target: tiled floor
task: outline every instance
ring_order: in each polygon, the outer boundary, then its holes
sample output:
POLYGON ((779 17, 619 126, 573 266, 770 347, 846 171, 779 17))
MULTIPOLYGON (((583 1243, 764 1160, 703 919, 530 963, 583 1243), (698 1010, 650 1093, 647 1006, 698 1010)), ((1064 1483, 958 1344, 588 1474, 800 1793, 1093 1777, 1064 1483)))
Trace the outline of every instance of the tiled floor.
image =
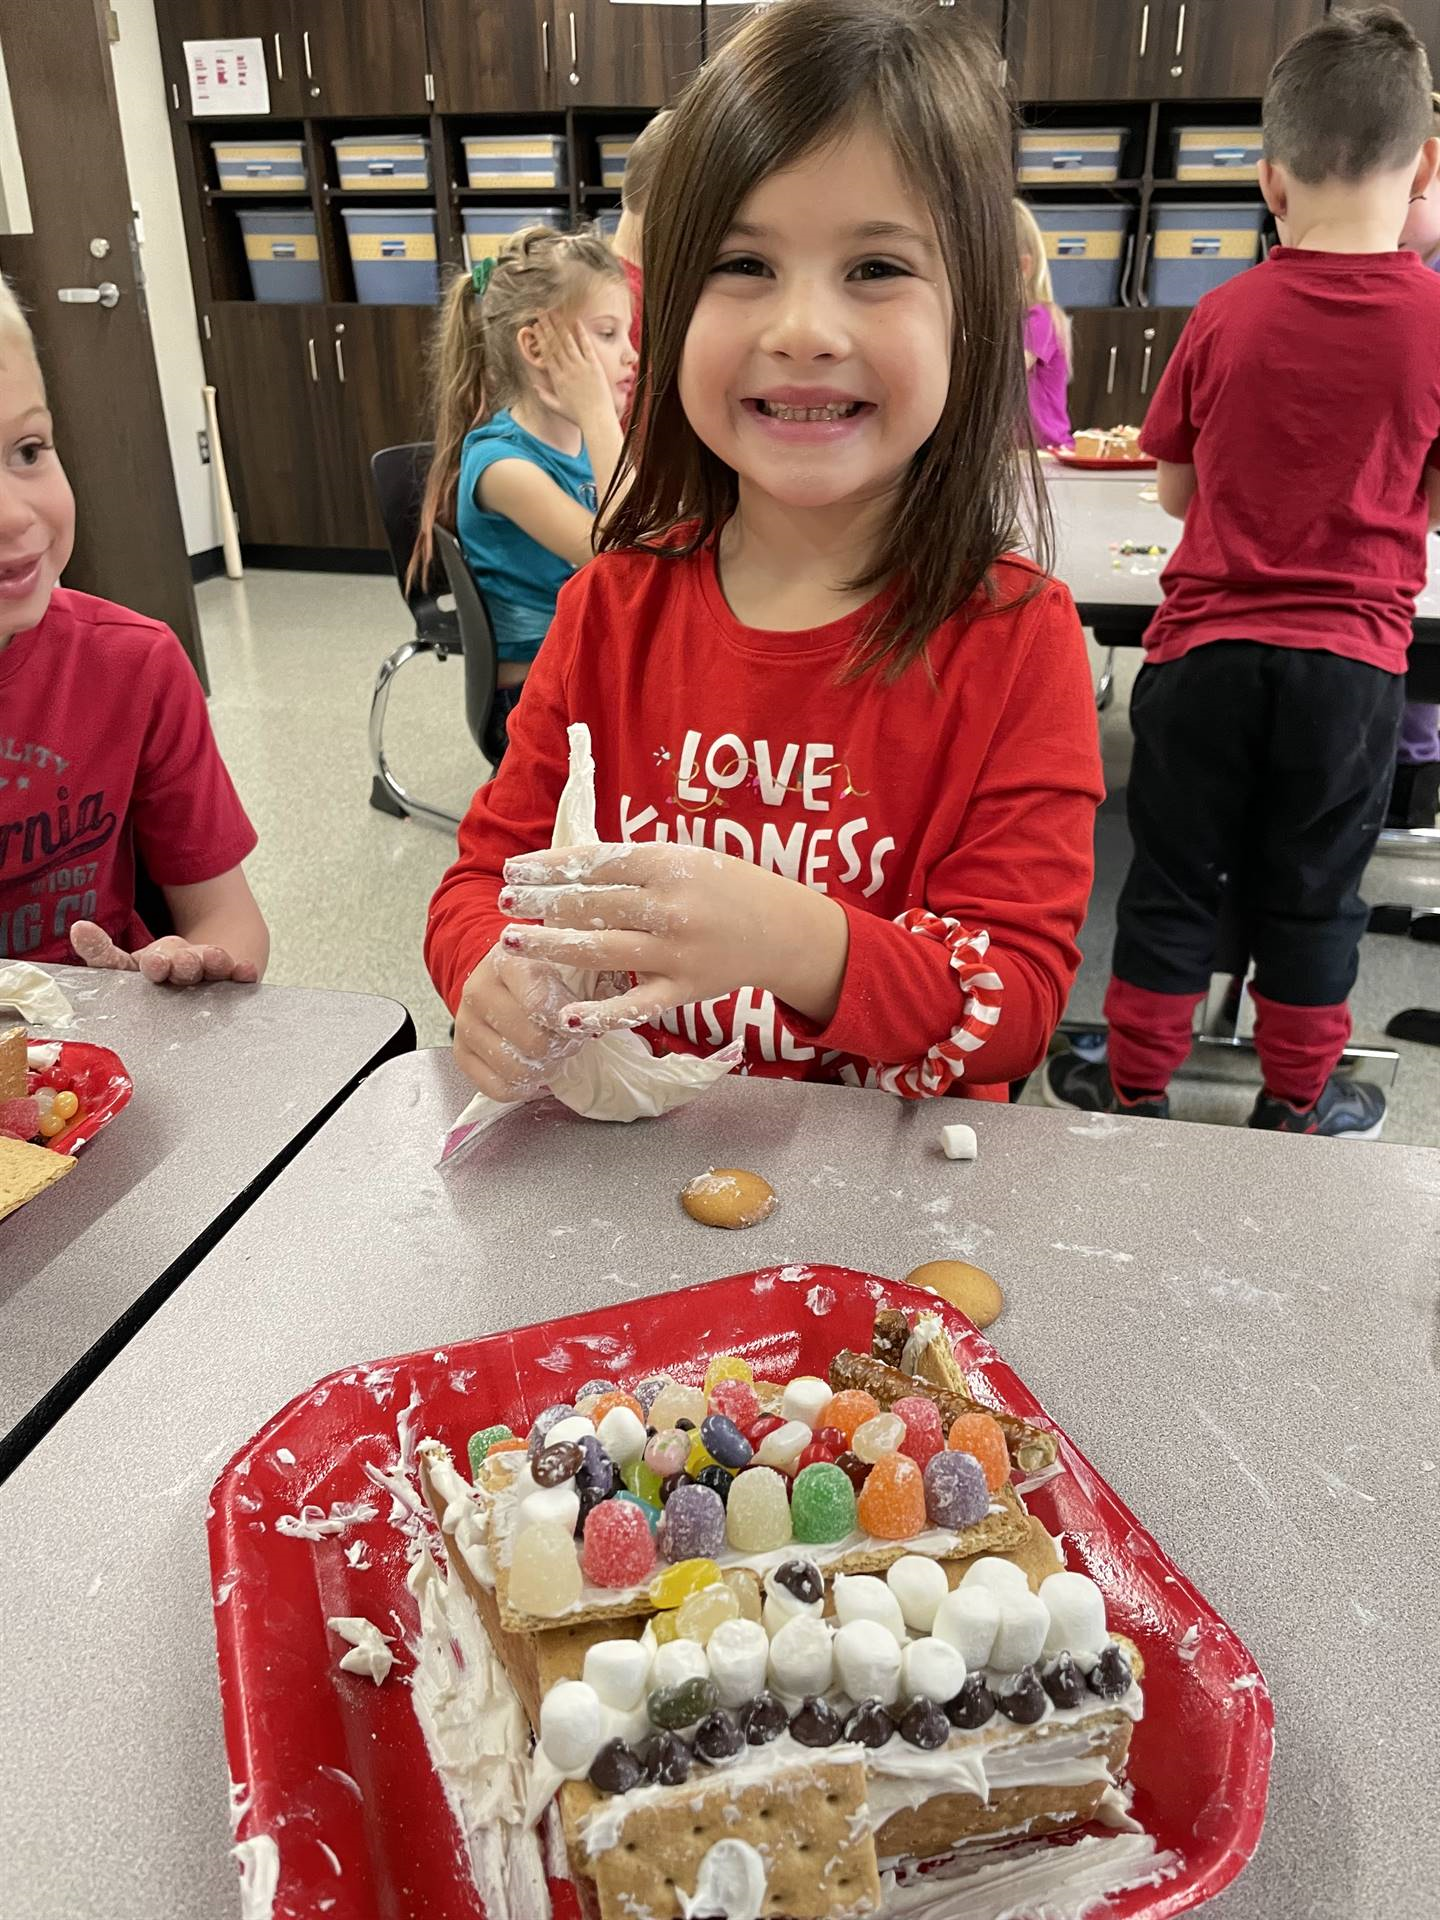
MULTIPOLYGON (((449 1020, 423 969, 421 942, 427 901, 451 854, 451 840, 436 832, 370 808, 367 721, 371 686, 380 659, 409 635, 407 612, 392 582, 383 578, 251 570, 244 582, 211 581, 197 591, 213 685, 212 713, 220 743, 262 840, 249 868, 273 935, 272 981, 389 994, 411 1008, 422 1046, 446 1044, 449 1020)), ((407 667, 394 682, 386 739, 391 764, 409 790, 458 814, 487 770, 465 731, 460 663, 422 660, 407 667)), ((1111 797, 1099 818, 1097 883, 1083 940, 1087 959, 1072 998, 1071 1014, 1098 1020, 1112 937, 1114 908, 1128 853, 1122 790, 1128 764, 1127 698, 1136 660, 1132 654, 1102 729, 1111 797)), ((1440 960, 1432 946, 1368 935, 1354 1002, 1357 1037, 1380 1042, 1385 1021, 1402 1006, 1440 1005, 1440 960)), ((1386 1139, 1440 1144, 1440 1050, 1400 1042, 1401 1072, 1392 1094, 1386 1139)), ((1367 897, 1440 907, 1440 860, 1383 858, 1372 866, 1367 897)), ((1241 1122, 1253 1098, 1254 1080, 1225 1084, 1189 1079, 1175 1088, 1174 1109, 1185 1117, 1241 1122)))

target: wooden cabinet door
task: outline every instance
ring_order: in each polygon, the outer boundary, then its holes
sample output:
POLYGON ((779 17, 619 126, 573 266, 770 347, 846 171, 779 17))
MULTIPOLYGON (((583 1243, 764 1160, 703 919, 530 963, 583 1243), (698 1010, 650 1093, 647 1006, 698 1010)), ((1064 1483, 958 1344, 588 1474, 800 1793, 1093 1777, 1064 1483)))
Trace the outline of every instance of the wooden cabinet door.
POLYGON ((253 544, 326 548, 366 544, 355 532, 367 526, 367 510, 332 369, 326 308, 237 302, 211 306, 206 360, 217 395, 220 430, 243 541, 253 544))
POLYGON ((558 54, 551 0, 425 0, 430 66, 435 78, 437 110, 452 114, 552 108, 557 105, 558 54))
POLYGON ((1080 309, 1071 315, 1074 337, 1074 360, 1069 393, 1069 412, 1074 429, 1140 424, 1189 313, 1183 309, 1080 309))
POLYGON ((1273 0, 1263 7, 1250 0, 1164 0, 1159 22, 1157 96, 1163 98, 1260 99, 1275 59, 1295 37, 1320 21, 1325 11, 1324 0, 1273 0))
POLYGON ((301 35, 302 83, 306 98, 305 112, 314 115, 348 115, 421 114, 429 111, 426 87, 427 59, 423 0, 293 0, 301 35))
POLYGON ((614 0, 554 0, 552 57, 561 105, 659 108, 671 104, 687 79, 700 66, 702 49, 702 10, 698 4, 616 4, 614 0))
POLYGON ((297 117, 305 110, 302 94, 303 63, 302 46, 291 0, 158 0, 156 11, 166 88, 182 116, 190 112, 189 79, 183 48, 184 40, 260 37, 264 43, 270 98, 269 117, 297 117))
POLYGON ((1021 101, 1084 101, 1150 97, 1155 84, 1157 39, 1163 0, 1012 0, 1007 39, 1010 78, 1021 101))
POLYGON ((328 350, 339 387, 351 459, 359 479, 363 511, 346 546, 384 548, 385 535, 375 502, 370 470, 371 455, 382 448, 429 438, 431 429, 426 373, 426 352, 436 315, 433 307, 359 307, 329 309, 328 350))

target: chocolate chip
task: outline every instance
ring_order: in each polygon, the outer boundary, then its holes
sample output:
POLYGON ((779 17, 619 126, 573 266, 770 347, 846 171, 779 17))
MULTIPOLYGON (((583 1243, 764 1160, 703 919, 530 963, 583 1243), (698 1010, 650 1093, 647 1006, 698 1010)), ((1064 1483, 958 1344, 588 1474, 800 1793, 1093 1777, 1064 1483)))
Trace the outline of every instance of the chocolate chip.
POLYGON ((722 1709, 713 1712, 700 1721, 692 1736, 694 1751, 701 1759, 713 1764, 732 1758, 744 1748, 747 1740, 732 1715, 722 1709))
POLYGON ((896 1731, 895 1721, 879 1699, 871 1698, 862 1701, 855 1707, 845 1722, 844 1737, 847 1742, 876 1750, 887 1744, 896 1731))
POLYGON ((602 1746, 591 1766, 589 1776, 591 1783, 601 1791, 613 1794, 627 1793, 646 1779, 646 1767, 631 1747, 624 1740, 614 1739, 602 1746))
POLYGON ((1085 1697, 1085 1681, 1069 1653, 1063 1652, 1044 1669, 1041 1676, 1044 1687, 1057 1708, 1073 1708, 1079 1706, 1085 1697))
POLYGON ((691 1756, 689 1748, 677 1734, 667 1732, 657 1736, 645 1749, 645 1773, 647 1781, 652 1784, 668 1786, 682 1784, 689 1776, 691 1769, 691 1756))
POLYGON ((988 1723, 996 1711, 996 1703, 982 1675, 977 1672, 968 1676, 960 1691, 944 1705, 946 1716, 952 1725, 963 1730, 974 1730, 988 1723))
POLYGON ((1047 1704, 1047 1695, 1034 1666, 1027 1666, 1011 1678, 1008 1689, 1000 1692, 997 1698, 999 1709, 1006 1717, 1019 1724, 1028 1725, 1038 1722, 1044 1715, 1047 1704))
POLYGON ((911 1703, 900 1722, 900 1735, 907 1743, 921 1750, 933 1751, 947 1744, 950 1734, 950 1724, 944 1709, 935 1702, 926 1698, 920 1698, 911 1703))
POLYGON ((1104 1650, 1088 1677, 1088 1685, 1091 1691, 1104 1699, 1119 1699, 1129 1690, 1133 1682, 1132 1670, 1120 1648, 1112 1642, 1104 1650))
POLYGON ((753 1746, 770 1744, 787 1729, 788 1717, 785 1707, 773 1693, 767 1690, 761 1692, 740 1710, 739 1720, 746 1742, 753 1746))
POLYGON ((824 1748, 837 1743, 843 1735, 843 1724, 837 1712, 822 1696, 812 1696, 807 1698, 790 1722, 790 1734, 800 1744, 814 1748, 824 1748))

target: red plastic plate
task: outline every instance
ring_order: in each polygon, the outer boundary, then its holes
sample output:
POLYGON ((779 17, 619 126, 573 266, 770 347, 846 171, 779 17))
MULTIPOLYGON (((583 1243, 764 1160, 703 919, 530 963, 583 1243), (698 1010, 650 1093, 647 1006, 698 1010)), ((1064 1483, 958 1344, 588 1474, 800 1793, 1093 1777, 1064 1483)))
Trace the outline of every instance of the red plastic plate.
POLYGON ((1154 470, 1156 463, 1154 459, 1146 457, 1114 459, 1083 457, 1067 449, 1055 448, 1049 450, 1058 462, 1077 470, 1117 472, 1154 470))
MULTIPOLYGON (((73 1087, 80 1101, 80 1113, 69 1129, 42 1144, 62 1154, 75 1155, 129 1103, 133 1090, 133 1082, 119 1057, 108 1048, 81 1041, 61 1041, 56 1068, 71 1076, 73 1087)), ((27 1075, 27 1089, 32 1095, 45 1078, 44 1073, 31 1070, 27 1075)), ((55 1043, 32 1040, 32 1045, 46 1045, 55 1043)))
MULTIPOLYGON (((1067 1563, 1102 1586, 1112 1626, 1137 1642, 1145 1657, 1146 1715, 1135 1730, 1130 1765, 1136 1819, 1183 1863, 1173 1878, 1114 1897, 1106 1911, 1131 1920, 1162 1920, 1198 1905, 1230 1883, 1254 1850, 1262 1826, 1273 1741, 1273 1709, 1260 1671, 1242 1644, 968 1321, 925 1293, 847 1269, 790 1265, 333 1374, 283 1409, 231 1460, 213 1489, 209 1536, 223 1712, 239 1839, 269 1834, 280 1848, 275 1920, 389 1920, 420 1913, 484 1920, 456 1827, 403 1684, 416 1614, 404 1584, 406 1538, 388 1522, 390 1498, 366 1478, 365 1463, 394 1472, 400 1432, 446 1440, 462 1462, 469 1433, 501 1419, 522 1433, 536 1414, 597 1374, 628 1380, 659 1369, 697 1382, 709 1356, 742 1351, 763 1378, 822 1371, 840 1347, 867 1350, 877 1303, 940 1311, 977 1395, 1055 1430, 1065 1471, 1026 1495, 1027 1504, 1064 1543, 1067 1563), (341 1672, 326 1617, 359 1613, 395 1637, 396 1665, 384 1686, 341 1672), (367 1501, 376 1516, 314 1544, 276 1532, 276 1519, 303 1506, 367 1501)), ((556 1918, 575 1912, 571 1890, 556 1888, 556 1918)))

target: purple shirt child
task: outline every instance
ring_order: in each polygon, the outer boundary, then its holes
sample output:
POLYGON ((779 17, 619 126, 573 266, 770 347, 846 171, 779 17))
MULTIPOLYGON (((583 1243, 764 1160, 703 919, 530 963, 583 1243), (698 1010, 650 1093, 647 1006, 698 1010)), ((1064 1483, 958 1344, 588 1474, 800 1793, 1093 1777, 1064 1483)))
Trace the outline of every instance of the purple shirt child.
POLYGON ((1036 443, 1040 447, 1073 447, 1073 438, 1067 404, 1068 369, 1064 349, 1050 311, 1043 304, 1029 307, 1024 324, 1024 351, 1035 359, 1028 373, 1029 407, 1036 443))

